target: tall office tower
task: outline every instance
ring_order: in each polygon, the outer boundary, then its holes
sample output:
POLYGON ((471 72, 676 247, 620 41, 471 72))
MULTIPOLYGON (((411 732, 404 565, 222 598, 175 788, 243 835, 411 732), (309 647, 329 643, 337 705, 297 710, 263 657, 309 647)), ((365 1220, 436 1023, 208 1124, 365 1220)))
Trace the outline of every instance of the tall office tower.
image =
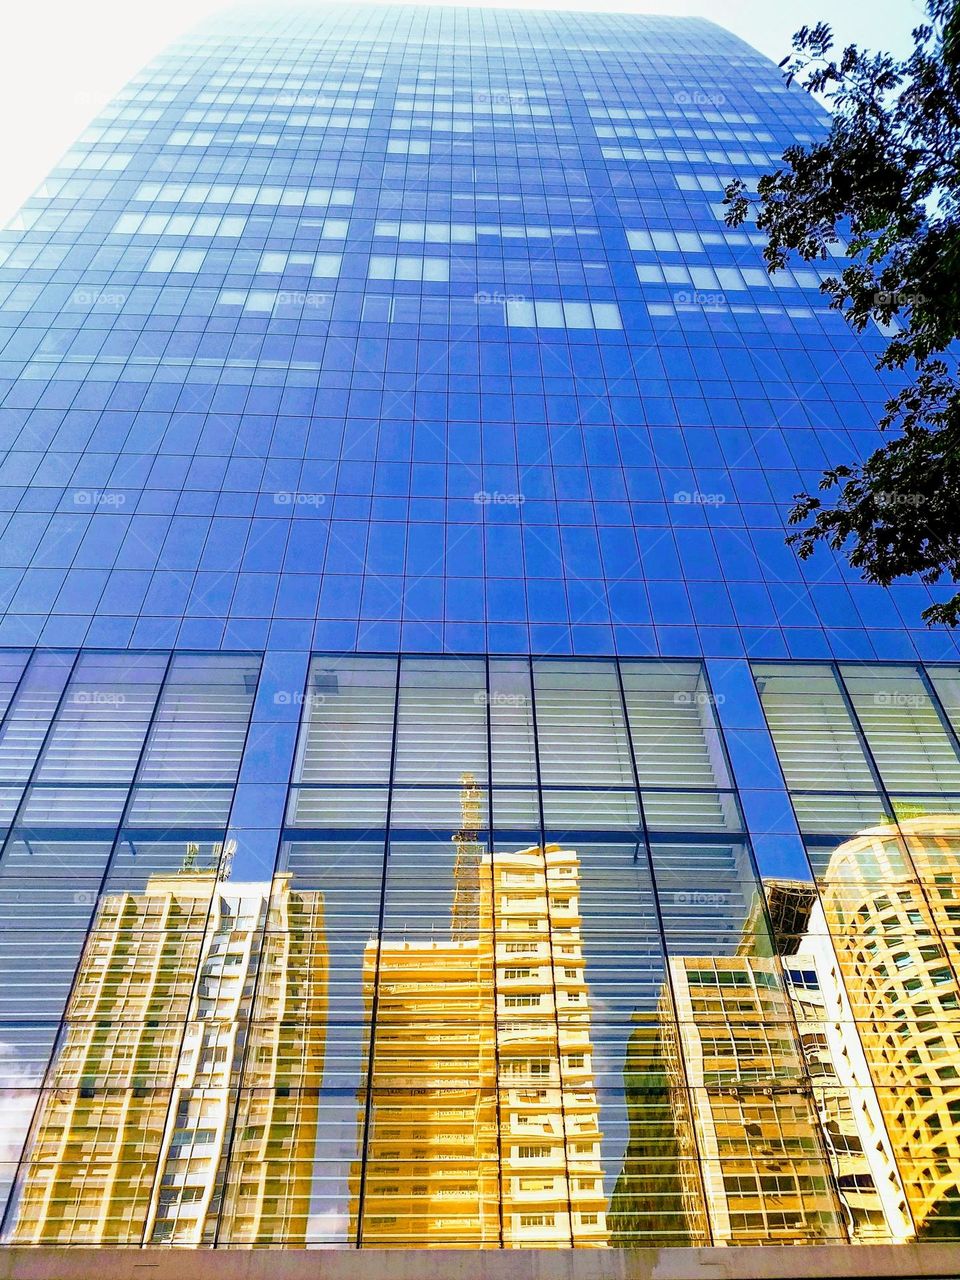
POLYGON ((29 1243, 90 1244, 144 1237, 154 1243, 209 1244, 221 1212, 236 1240, 304 1239, 317 1112, 304 1091, 287 1102, 282 1095, 293 1079, 301 1090, 315 1089, 322 1070, 327 975, 321 895, 291 894, 288 875, 263 885, 223 884, 214 871, 192 870, 193 849, 180 873, 150 876, 144 892, 104 896, 95 917, 38 1115, 34 1151, 26 1170, 13 1239, 29 1243), (247 1055, 255 1062, 256 1089, 238 1100, 236 1089, 247 1055), (227 1153, 235 1150, 227 1183, 227 1153))
MULTIPOLYGON (((868 455, 897 376, 874 372, 883 333, 853 334, 817 287, 843 256, 765 273, 756 226, 725 227, 722 188, 773 169, 786 146, 822 136, 827 117, 750 46, 707 21, 636 15, 394 5, 278 3, 224 12, 159 55, 90 125, 0 236, 0 1207, 5 1243, 323 1247, 328 1267, 368 1266, 357 1247, 588 1248, 596 1277, 615 1247, 785 1245, 795 1273, 958 1274, 954 1105, 954 815, 960 808, 960 657, 953 634, 919 622, 933 589, 914 582, 879 591, 826 549, 802 565, 784 542, 786 510, 825 466, 868 455), (783 885, 799 886, 792 943, 783 942, 783 885), (883 851, 850 863, 849 841, 883 851)), ((201 1253, 150 1258, 191 1275, 201 1253)))

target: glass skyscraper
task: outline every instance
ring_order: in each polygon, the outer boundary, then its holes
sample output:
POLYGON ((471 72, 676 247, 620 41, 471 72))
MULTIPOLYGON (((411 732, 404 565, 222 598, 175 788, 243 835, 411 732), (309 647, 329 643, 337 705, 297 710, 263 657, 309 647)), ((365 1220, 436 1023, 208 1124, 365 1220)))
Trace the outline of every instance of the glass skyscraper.
POLYGON ((187 36, 141 73, 85 133, 0 237, 0 813, 0 1201, 6 1245, 473 1249, 904 1244, 960 1239, 960 654, 950 632, 921 626, 929 587, 873 588, 825 549, 802 565, 784 542, 785 511, 825 466, 870 453, 892 381, 872 367, 884 333, 853 334, 818 289, 836 261, 765 273, 760 232, 725 227, 722 188, 775 168, 785 146, 822 136, 826 117, 749 46, 704 20, 416 6, 265 6, 235 11, 187 36))

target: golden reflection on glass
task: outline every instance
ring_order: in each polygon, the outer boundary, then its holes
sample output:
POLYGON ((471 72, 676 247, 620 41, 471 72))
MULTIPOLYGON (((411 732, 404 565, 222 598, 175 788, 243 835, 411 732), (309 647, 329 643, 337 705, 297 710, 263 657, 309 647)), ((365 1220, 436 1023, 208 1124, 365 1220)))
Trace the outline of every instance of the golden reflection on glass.
POLYGON ((960 1164, 957 1145, 960 1138, 960 991, 955 963, 955 896, 960 886, 960 814, 932 814, 868 828, 836 848, 824 875, 821 891, 827 927, 833 937, 837 960, 857 1022, 862 1046, 900 1169, 917 1237, 957 1236, 960 1224, 960 1164), (904 843, 910 862, 904 866, 904 843))
POLYGON ((736 1244, 817 1242, 842 1238, 829 1171, 818 1139, 816 1114, 802 1068, 795 1029, 774 959, 751 954, 755 935, 745 931, 743 950, 736 955, 675 957, 669 963, 677 1020, 677 1050, 668 1059, 677 1093, 683 1088, 682 1070, 689 1093, 693 1134, 681 1138, 686 1202, 695 1209, 689 1214, 695 1243, 736 1244), (696 1211, 698 1193, 697 1156, 707 1209, 707 1235, 696 1211))
MULTIPOLYGON (((281 847, 279 873, 237 877, 230 845, 124 842, 98 902, 89 890, 61 904, 92 921, 17 1180, 10 1239, 16 1243, 531 1248, 904 1242, 958 1236, 960 1223, 960 816, 950 795, 865 789, 853 721, 833 677, 819 685, 811 722, 817 753, 833 740, 850 790, 832 792, 791 717, 802 690, 773 672, 763 694, 802 803, 798 808, 818 878, 807 878, 799 840, 794 875, 758 880, 731 794, 654 785, 641 813, 630 759, 645 742, 644 770, 656 769, 663 675, 625 682, 632 737, 624 729, 619 686, 595 664, 537 672, 547 717, 537 722, 524 669, 495 671, 514 682, 488 696, 478 664, 465 662, 442 689, 438 664, 423 661, 407 680, 397 725, 402 767, 395 777, 382 750, 362 778, 377 804, 355 806, 355 768, 384 708, 393 709, 395 663, 350 668, 345 661, 306 710, 291 819, 303 832, 281 847), (603 752, 579 777, 579 758, 597 716, 612 723, 603 752), (539 832, 537 728, 547 751, 546 840, 539 832), (470 721, 463 772, 453 761, 460 705, 470 721), (577 716, 565 720, 563 678, 576 676, 577 716), (487 725, 498 776, 483 768, 487 725), (577 744, 563 738, 572 723, 585 729, 577 744), (718 796, 731 812, 715 821, 718 796)), ((9 845, 7 875, 61 864, 59 893, 98 851, 25 840, 9 845)), ((696 739, 685 758, 717 760, 700 752, 701 694, 685 688, 670 730, 696 739)), ((871 723, 887 732, 887 687, 871 723)))
POLYGON ((222 1212, 227 1237, 239 1243, 265 1238, 293 1243, 306 1240, 316 1109, 299 1101, 320 1079, 324 1051, 327 966, 322 894, 291 892, 289 875, 277 875, 271 883, 230 883, 196 865, 196 847, 191 845, 178 873, 151 875, 143 892, 107 894, 100 901, 67 1012, 66 1028, 44 1091, 21 1184, 14 1242, 53 1244, 148 1243, 211 1244, 222 1212), (249 1028, 251 1005, 258 985, 269 1020, 249 1028), (237 1087, 245 1062, 251 1087, 238 1097, 237 1087), (221 1193, 228 1157, 233 1173, 226 1196, 221 1193), (287 1089, 294 1072, 299 1091, 287 1089))
POLYGON ((769 880, 765 883, 768 907, 798 1027, 804 1060, 813 1085, 820 1126, 851 1240, 864 1243, 901 1242, 913 1237, 913 1228, 893 1149, 886 1130, 881 1105, 855 1025, 848 993, 840 974, 823 907, 815 886, 809 881, 769 880))
MULTIPOLYGON (((376 1017, 368 1085, 360 1089, 358 1156, 351 1177, 350 1226, 367 1246, 543 1247, 826 1240, 893 1241, 951 1233, 958 1178, 946 1153, 960 1119, 951 1083, 960 1048, 952 1029, 960 993, 936 927, 953 926, 960 816, 934 814, 867 829, 834 850, 819 893, 809 881, 768 880, 764 888, 776 955, 757 898, 736 939, 721 928, 719 950, 669 956, 657 1009, 633 1012, 622 1077, 629 1135, 608 1203, 603 1191, 601 1096, 597 1092, 580 902, 581 870, 577 852, 553 843, 489 855, 479 841, 484 799, 471 774, 463 777, 446 936, 368 939, 363 956, 363 999, 376 1017)), ((152 874, 143 891, 103 897, 76 980, 64 1034, 39 1111, 20 1191, 15 1242, 305 1243, 308 1238, 327 1018, 328 962, 322 893, 292 891, 288 873, 261 884, 232 883, 197 867, 194 845, 177 872, 152 874)), ((696 934, 676 933, 692 951, 696 934)))
POLYGON ((592 1074, 589 1009, 580 929, 578 856, 552 844, 491 855, 483 851, 478 835, 482 796, 471 773, 461 778, 461 828, 455 836, 454 888, 448 937, 413 940, 372 939, 365 954, 364 991, 369 1007, 377 996, 365 1166, 356 1170, 351 1214, 365 1245, 548 1247, 562 1245, 605 1245, 608 1240, 599 1151, 599 1107, 592 1074))
POLYGON ((793 664, 756 665, 753 672, 817 881, 768 881, 767 893, 833 1171, 852 1240, 960 1238, 960 993, 956 930, 960 912, 960 758, 955 737, 956 671, 932 667, 924 677, 917 664, 798 668, 793 664))

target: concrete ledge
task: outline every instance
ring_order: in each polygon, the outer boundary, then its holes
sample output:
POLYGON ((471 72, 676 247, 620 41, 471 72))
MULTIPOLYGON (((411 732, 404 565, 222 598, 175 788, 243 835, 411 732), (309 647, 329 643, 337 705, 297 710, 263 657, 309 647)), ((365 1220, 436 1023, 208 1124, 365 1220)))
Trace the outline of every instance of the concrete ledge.
POLYGON ((677 1280, 842 1280, 862 1276, 895 1280, 956 1279, 960 1274, 960 1242, 953 1244, 915 1244, 896 1246, 845 1246, 615 1250, 349 1250, 259 1249, 101 1248, 0 1247, 0 1280, 677 1280))

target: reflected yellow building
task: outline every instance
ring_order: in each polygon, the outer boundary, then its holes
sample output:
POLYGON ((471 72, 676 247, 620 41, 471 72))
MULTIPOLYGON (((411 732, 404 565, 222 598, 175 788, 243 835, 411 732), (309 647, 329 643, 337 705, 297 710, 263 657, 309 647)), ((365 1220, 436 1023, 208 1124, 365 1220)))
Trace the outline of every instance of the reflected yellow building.
POLYGON ((956 1235, 960 1217, 960 995, 957 926, 960 919, 960 814, 903 817, 897 826, 887 823, 860 831, 833 852, 821 886, 824 913, 869 1068, 903 1180, 917 1236, 956 1235))
POLYGON ((457 852, 449 939, 371 940, 365 954, 364 989, 368 1009, 377 1003, 364 1172, 355 1171, 352 1218, 361 1218, 362 1241, 366 1246, 602 1246, 608 1243, 600 1148, 599 1107, 593 1076, 588 993, 585 980, 579 900, 579 863, 575 853, 554 845, 489 856, 477 844, 479 794, 471 777, 464 777, 461 800, 463 827, 455 838, 457 852))
POLYGON ((673 1120, 691 1235, 697 1242, 747 1244, 779 1239, 799 1243, 843 1238, 866 1243, 956 1235, 960 1213, 960 996, 956 925, 960 909, 960 815, 911 816, 860 831, 833 852, 818 892, 810 882, 768 880, 765 909, 758 903, 736 956, 673 958, 669 964, 678 1029, 673 1036, 666 990, 660 1013, 674 1104, 673 1120), (787 986, 780 981, 777 959, 757 953, 764 911, 768 912, 787 986))
MULTIPOLYGON (((667 1056, 674 1091, 674 1122, 677 1127, 688 1219, 695 1244, 816 1243, 844 1238, 827 1160, 820 1141, 816 1111, 805 1081, 790 1005, 773 958, 740 954, 709 957, 685 956, 670 959, 669 968, 677 1025, 674 1045, 667 1036, 667 1056)), ((673 1024, 664 994, 663 1023, 668 1030, 673 1024)))
POLYGON ((19 1199, 14 1241, 45 1244, 164 1243, 191 1245, 213 1241, 219 1217, 230 1242, 305 1241, 316 1130, 316 1105, 304 1091, 316 1090, 322 1077, 328 980, 322 894, 293 892, 287 874, 266 883, 235 884, 219 880, 215 872, 194 870, 190 853, 180 873, 151 876, 143 892, 107 895, 99 905, 67 1012, 66 1028, 40 1108, 19 1199))

